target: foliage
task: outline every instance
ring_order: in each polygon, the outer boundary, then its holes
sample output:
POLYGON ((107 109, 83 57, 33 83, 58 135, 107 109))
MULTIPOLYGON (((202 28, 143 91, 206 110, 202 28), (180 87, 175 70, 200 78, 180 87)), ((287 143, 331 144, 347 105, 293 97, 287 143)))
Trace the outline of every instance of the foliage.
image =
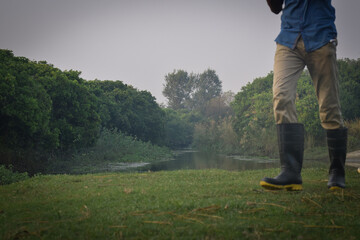
POLYGON ((215 98, 220 96, 222 91, 222 83, 214 70, 208 69, 201 74, 196 76, 194 83, 195 83, 194 87, 194 91, 191 99, 193 108, 194 109, 203 113, 204 112, 209 101, 215 98))
POLYGON ((194 77, 191 73, 190 75, 183 70, 174 70, 173 72, 166 75, 165 80, 164 88, 162 93, 168 100, 168 104, 169 108, 176 110, 185 109, 189 108, 190 101, 194 86, 194 77))
POLYGON ((274 121, 272 103, 272 94, 271 90, 273 73, 269 73, 265 78, 258 78, 253 81, 253 83, 249 83, 245 86, 242 89, 235 97, 234 101, 231 105, 235 113, 235 117, 233 121, 234 129, 237 133, 240 139, 240 149, 242 153, 251 155, 254 154, 264 156, 273 156, 277 154, 275 125, 274 121))
POLYGON ((209 120, 198 123, 195 125, 193 145, 196 149, 207 152, 216 152, 228 154, 234 154, 238 152, 239 147, 239 143, 237 135, 234 130, 232 125, 232 121, 231 117, 227 117, 229 118, 224 118, 218 121, 213 120, 209 119, 209 120))
POLYGON ((359 150, 360 148, 360 118, 357 119, 348 121, 345 122, 345 126, 348 128, 348 151, 352 151, 359 150))
POLYGON ((202 135, 200 129, 206 125, 214 126, 211 130, 215 131, 216 128, 212 119, 218 121, 232 114, 232 110, 230 104, 234 94, 230 91, 222 94, 222 83, 214 70, 209 69, 200 74, 189 74, 183 70, 179 70, 168 74, 165 78, 165 82, 163 93, 168 100, 168 109, 166 109, 167 118, 165 128, 167 146, 174 148, 189 146, 193 140, 197 148, 205 149, 210 149, 214 148, 218 149, 219 144, 214 144, 207 145, 211 139, 205 139, 210 135, 202 135), (194 116, 201 116, 194 118, 194 116))
MULTIPOLYGON (((272 111, 272 98, 269 98, 271 91, 273 73, 269 73, 265 78, 256 78, 252 83, 248 83, 246 86, 242 87, 241 91, 236 94, 235 99, 231 104, 235 114, 234 128, 237 133, 241 135, 241 133, 246 131, 245 127, 249 126, 251 121, 257 121, 258 117, 255 114, 264 114, 259 111, 254 111, 253 107, 256 100, 254 99, 260 98, 266 101, 260 102, 255 106, 261 106, 263 103, 266 107, 266 112, 272 111), (267 99, 262 98, 265 97, 267 97, 267 99)), ((273 118, 273 114, 269 120, 273 118)), ((263 117, 259 118, 263 121, 263 117)))
POLYGON ((304 124, 304 127, 307 134, 307 139, 314 138, 315 142, 323 140, 325 136, 325 132, 323 130, 321 126, 319 115, 319 108, 314 87, 309 73, 308 71, 304 71, 299 80, 298 79, 297 92, 296 105, 298 120, 299 122, 304 124))
POLYGON ((0 122, 0 145, 4 148, 23 148, 36 147, 34 148, 47 147, 44 145, 58 146, 57 133, 51 131, 50 125, 51 113, 51 107, 52 103, 50 98, 41 82, 37 81, 33 73, 36 72, 37 65, 24 58, 15 58, 11 51, 0 50, 0 122))
POLYGON ((166 115, 165 126, 165 145, 173 149, 185 148, 190 146, 193 140, 194 124, 202 118, 198 114, 194 113, 189 113, 186 111, 176 111, 168 108, 164 110, 166 115))
MULTIPOLYGON (((169 99, 169 109, 162 109, 156 102, 154 97, 147 91, 140 91, 120 81, 85 81, 77 70, 63 71, 44 61, 36 62, 23 57, 15 57, 11 50, 0 50, 0 164, 13 164, 16 170, 20 166, 27 169, 38 167, 58 156, 70 156, 70 160, 75 162, 75 155, 97 147, 101 129, 105 129, 102 134, 109 130, 115 137, 114 128, 124 139, 127 134, 133 139, 153 144, 163 145, 173 148, 187 147, 193 143, 198 148, 229 153, 236 152, 251 154, 272 156, 277 154, 275 125, 273 118, 271 86, 273 74, 256 79, 242 88, 230 105, 234 95, 230 92, 222 93, 222 83, 214 70, 208 69, 200 74, 189 74, 183 70, 177 70, 165 76, 164 95, 169 99)), ((358 144, 357 120, 360 116, 360 70, 360 60, 339 59, 340 95, 344 117, 349 127, 349 148, 357 148, 358 144)), ((308 148, 325 145, 324 134, 318 116, 318 106, 312 82, 308 72, 304 71, 298 82, 296 105, 299 122, 304 123, 308 148)), ((142 158, 141 150, 137 149, 141 154, 128 159, 142 158)))
POLYGON ((234 99, 234 93, 230 91, 228 91, 223 93, 219 96, 213 98, 208 101, 207 102, 203 110, 203 113, 204 117, 211 119, 218 120, 225 118, 232 115, 233 113, 231 106, 230 108, 230 104, 234 99))
POLYGON ((4 166, 6 165, 0 165, 0 185, 4 185, 13 183, 21 181, 28 179, 28 175, 25 171, 24 173, 13 172, 11 164, 8 168, 4 166))
POLYGON ((302 172, 305 191, 294 193, 281 191, 275 193, 262 190, 259 185, 259 180, 265 176, 273 176, 278 173, 278 169, 270 169, 250 171, 200 170, 164 171, 160 172, 91 174, 81 175, 42 175, 7 186, 0 186, 0 238, 5 240, 12 239, 75 239, 122 239, 281 239, 357 239, 360 234, 359 210, 360 212, 359 197, 360 186, 359 175, 354 168, 349 168, 347 172, 347 187, 346 191, 332 192, 327 189, 326 184, 328 169, 324 168, 305 168, 302 172))
POLYGON ((214 70, 209 69, 200 74, 189 74, 183 70, 178 70, 168 74, 165 77, 165 82, 163 91, 163 95, 168 99, 168 107, 172 109, 177 110, 186 109, 191 111, 195 110, 203 113, 209 101, 212 99, 220 96, 222 91, 222 83, 214 70))
POLYGON ((360 117, 360 74, 360 59, 355 60, 347 59, 342 59, 338 61, 340 80, 340 97, 342 109, 342 114, 346 120, 354 120, 360 117))
POLYGON ((68 152, 75 152, 81 149, 92 147, 96 142, 101 128, 117 129, 125 134, 130 135, 145 142, 150 141, 157 144, 164 144, 164 125, 165 113, 157 104, 154 97, 148 91, 140 91, 119 81, 86 81, 80 77, 80 71, 62 71, 44 61, 36 62, 23 57, 15 57, 10 50, 0 50, 0 152, 1 156, 0 163, 13 164, 15 167, 33 165, 41 166, 49 157, 68 152))
POLYGON ((95 110, 95 100, 83 84, 84 80, 79 77, 80 72, 70 71, 63 72, 44 62, 34 62, 22 57, 15 57, 11 51, 7 50, 0 50, 0 68, 1 88, 0 93, 1 103, 1 119, 0 142, 1 146, 11 149, 38 149, 42 151, 52 151, 56 149, 64 149, 84 147, 93 144, 96 140, 100 121, 98 115, 95 110))
MULTIPOLYGON (((207 89, 217 90, 221 89, 221 84, 215 84, 211 87, 200 87, 203 79, 213 79, 203 81, 211 86, 211 83, 217 83, 215 71, 209 70, 199 75, 195 75, 192 88, 194 92, 191 96, 192 109, 199 111, 205 118, 201 123, 197 123, 195 127, 194 138, 194 144, 197 148, 216 151, 223 151, 224 147, 219 137, 220 133, 219 131, 223 119, 234 114, 233 123, 233 128, 238 136, 237 151, 245 154, 275 156, 278 154, 276 137, 276 131, 273 114, 272 97, 272 86, 273 72, 269 73, 267 76, 258 78, 245 86, 236 94, 235 99, 231 104, 232 111, 229 111, 223 99, 223 95, 217 95, 219 92, 208 98, 201 98, 201 93, 207 92, 207 89)), ((306 134, 305 138, 306 140, 305 145, 307 149, 325 146, 325 132, 322 128, 320 123, 317 98, 309 72, 305 70, 298 81, 297 86, 296 105, 298 121, 304 124, 306 134)), ((339 66, 340 86, 340 96, 345 120, 353 120, 360 115, 359 108, 360 77, 359 72, 360 60, 352 60, 347 59, 338 61, 339 66)), ((351 131, 348 138, 353 142, 357 137, 351 131)))
POLYGON ((160 161, 171 157, 171 153, 169 149, 165 147, 160 147, 149 142, 144 142, 122 133, 116 129, 110 130, 104 128, 101 132, 99 139, 93 147, 82 149, 72 154, 60 154, 50 161, 49 165, 45 171, 49 173, 65 173, 78 174, 98 172, 104 172, 112 170, 109 164, 124 163, 137 163, 144 162, 146 163, 160 161))
POLYGON ((43 80, 44 82, 47 80, 45 87, 52 100, 51 126, 54 131, 59 132, 59 149, 63 150, 74 149, 91 146, 95 143, 99 133, 100 118, 96 110, 96 97, 90 93, 88 89, 84 84, 85 80, 79 78, 80 72, 71 71, 59 72, 54 78, 48 78, 43 80))
POLYGON ((219 135, 219 131, 217 123, 213 120, 209 120, 211 121, 199 123, 195 125, 194 137, 194 141, 193 144, 196 148, 201 150, 205 152, 208 151, 213 151, 218 152, 221 148, 221 147, 218 140, 219 135))
POLYGON ((89 90, 97 96, 98 100, 97 110, 101 113, 102 121, 102 127, 109 129, 117 129, 125 134, 130 135, 144 141, 150 141, 156 144, 163 144, 165 114, 156 102, 154 97, 148 91, 139 91, 132 87, 124 84, 120 81, 103 81, 96 80, 92 81, 87 81, 86 84, 89 88, 89 90))
MULTIPOLYGON (((235 96, 235 100, 231 105, 234 111, 235 116, 234 121, 234 128, 240 138, 241 150, 245 153, 260 155, 277 155, 276 138, 276 132, 274 126, 272 103, 272 82, 273 74, 271 73, 265 77, 256 79, 242 88, 240 92, 235 96)), ((318 110, 318 104, 311 78, 307 70, 305 70, 298 81, 297 88, 296 106, 298 121, 304 124, 306 135, 306 144, 307 148, 312 148, 318 146, 325 146, 325 132, 321 127, 318 110)), ((359 72, 360 60, 352 60, 347 59, 338 61, 339 66, 340 84, 340 98, 342 105, 344 120, 354 120, 359 117, 360 112, 359 108, 360 102, 359 94, 360 90, 360 77, 359 72)), ((349 138, 353 143, 356 138, 356 134, 352 137, 353 131, 349 132, 349 138)))

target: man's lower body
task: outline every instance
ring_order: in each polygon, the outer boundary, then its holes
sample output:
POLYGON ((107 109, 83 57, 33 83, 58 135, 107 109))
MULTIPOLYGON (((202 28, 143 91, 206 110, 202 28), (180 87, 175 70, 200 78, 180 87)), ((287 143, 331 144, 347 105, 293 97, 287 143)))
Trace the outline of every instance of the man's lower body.
POLYGON ((319 106, 319 112, 321 124, 326 132, 330 161, 330 165, 328 187, 332 190, 339 188, 345 188, 345 167, 347 135, 347 130, 344 125, 341 113, 339 97, 338 76, 336 57, 336 47, 333 43, 329 43, 318 49, 309 53, 305 51, 303 40, 300 38, 295 49, 291 49, 282 45, 278 44, 276 50, 274 68, 273 93, 274 115, 277 128, 281 172, 276 178, 265 178, 261 180, 260 185, 267 189, 276 190, 280 189, 295 190, 302 190, 302 183, 301 172, 303 159, 304 143, 304 128, 302 124, 298 123, 295 104, 297 82, 306 65, 314 84, 319 106))

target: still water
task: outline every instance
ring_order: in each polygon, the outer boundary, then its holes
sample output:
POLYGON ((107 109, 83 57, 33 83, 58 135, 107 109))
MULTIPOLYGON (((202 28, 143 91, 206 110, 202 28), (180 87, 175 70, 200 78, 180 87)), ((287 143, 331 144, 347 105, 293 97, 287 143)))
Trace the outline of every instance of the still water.
POLYGON ((144 163, 133 164, 129 165, 123 164, 111 164, 112 171, 167 171, 185 169, 220 169, 233 171, 258 169, 273 168, 279 167, 279 161, 275 159, 252 158, 240 156, 229 156, 210 153, 199 152, 195 151, 180 151, 176 153, 174 159, 150 164, 144 163))

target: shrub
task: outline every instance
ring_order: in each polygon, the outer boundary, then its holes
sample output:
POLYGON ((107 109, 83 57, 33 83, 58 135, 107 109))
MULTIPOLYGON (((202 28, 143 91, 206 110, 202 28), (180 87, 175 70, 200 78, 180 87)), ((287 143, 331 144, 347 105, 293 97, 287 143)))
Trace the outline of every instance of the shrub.
POLYGON ((348 149, 349 151, 358 150, 360 149, 360 119, 354 119, 356 120, 344 122, 346 123, 345 124, 348 129, 348 149))
POLYGON ((131 136, 128 136, 116 129, 110 130, 104 128, 101 132, 98 140, 94 146, 80 150, 76 153, 66 153, 56 156, 50 161, 46 171, 48 173, 66 173, 77 174, 107 171, 106 166, 111 163, 140 163, 138 162, 147 163, 161 161, 172 157, 171 151, 167 148, 154 145, 150 142, 144 142, 131 136))
POLYGON ((234 154, 239 152, 239 143, 237 135, 233 128, 232 123, 232 118, 228 117, 220 120, 219 121, 211 120, 201 123, 195 124, 194 136, 194 140, 193 145, 198 149, 205 151, 217 152, 221 153, 230 154, 234 154))
POLYGON ((9 184, 27 179, 29 177, 27 173, 25 172, 23 173, 13 172, 12 167, 10 164, 8 168, 4 165, 0 165, 0 185, 4 185, 9 184))

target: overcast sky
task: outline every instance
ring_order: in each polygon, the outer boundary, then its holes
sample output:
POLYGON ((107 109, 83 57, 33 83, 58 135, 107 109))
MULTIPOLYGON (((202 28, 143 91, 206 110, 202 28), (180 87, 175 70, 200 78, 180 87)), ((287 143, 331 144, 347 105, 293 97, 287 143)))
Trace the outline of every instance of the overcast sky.
MULTIPOLYGON (((149 90, 156 98, 159 103, 166 102, 162 94, 165 75, 176 69, 182 69, 188 72, 201 73, 209 68, 215 70, 223 84, 223 91, 239 92, 242 86, 256 78, 265 76, 272 70, 275 47, 274 41, 280 29, 280 15, 275 15, 270 12, 265 0, 246 1, 242 0, 100 0, 0 0, 0 48, 12 50, 16 56, 23 56, 36 61, 44 60, 63 70, 77 70, 82 72, 81 77, 87 80, 120 80, 141 90, 149 90)), ((338 58, 360 58, 360 0, 333 0, 337 16, 336 22, 339 41, 338 58)))

